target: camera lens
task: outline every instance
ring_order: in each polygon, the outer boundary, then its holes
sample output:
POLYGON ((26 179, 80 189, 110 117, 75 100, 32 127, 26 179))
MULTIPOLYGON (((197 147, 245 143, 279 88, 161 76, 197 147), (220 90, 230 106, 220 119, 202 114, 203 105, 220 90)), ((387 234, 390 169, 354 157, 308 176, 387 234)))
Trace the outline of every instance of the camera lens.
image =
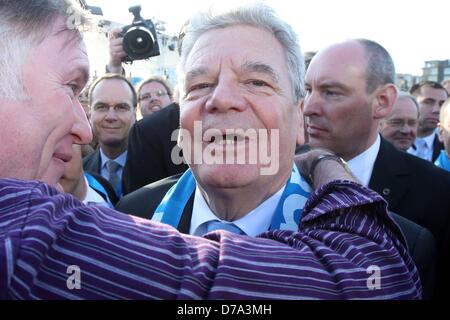
POLYGON ((130 58, 138 60, 139 59, 144 59, 149 57, 154 47, 154 38, 151 32, 148 30, 137 26, 129 29, 124 36, 123 43, 124 50, 130 58))

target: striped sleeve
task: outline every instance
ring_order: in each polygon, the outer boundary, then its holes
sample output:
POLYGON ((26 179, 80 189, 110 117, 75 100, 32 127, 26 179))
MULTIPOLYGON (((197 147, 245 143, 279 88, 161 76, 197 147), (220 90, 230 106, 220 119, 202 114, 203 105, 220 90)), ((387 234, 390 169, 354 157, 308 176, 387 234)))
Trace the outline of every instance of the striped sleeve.
POLYGON ((75 199, 41 183, 0 179, 0 297, 9 299, 262 299, 420 299, 420 283, 415 267, 408 255, 402 237, 386 213, 386 204, 376 193, 352 183, 340 181, 324 186, 313 195, 306 205, 301 229, 297 232, 283 231, 268 232, 257 238, 236 235, 223 231, 210 233, 206 239, 183 235, 169 226, 125 215, 106 208, 85 206, 75 199))

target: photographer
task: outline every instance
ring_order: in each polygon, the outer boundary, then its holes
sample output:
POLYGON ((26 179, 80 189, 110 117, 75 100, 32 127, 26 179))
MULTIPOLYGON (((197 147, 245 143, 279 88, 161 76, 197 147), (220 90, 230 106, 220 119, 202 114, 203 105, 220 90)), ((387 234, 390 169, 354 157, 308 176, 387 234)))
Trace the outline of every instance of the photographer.
MULTIPOLYGON (((170 97, 169 95, 162 97, 157 97, 160 101, 161 110, 152 114, 137 122, 130 130, 128 142, 128 152, 122 178, 122 186, 123 194, 129 193, 145 185, 176 174, 182 173, 188 168, 186 164, 174 164, 171 160, 171 153, 174 148, 179 148, 171 138, 172 132, 179 128, 180 111, 177 103, 170 103, 170 97)), ((122 61, 127 55, 123 47, 122 28, 115 28, 110 30, 108 35, 109 39, 109 62, 106 67, 106 71, 112 73, 118 73, 124 75, 125 71, 122 65, 122 61)), ((141 109, 141 98, 145 90, 150 88, 151 85, 160 84, 154 80, 147 84, 151 78, 143 81, 138 91, 138 109, 141 109)))

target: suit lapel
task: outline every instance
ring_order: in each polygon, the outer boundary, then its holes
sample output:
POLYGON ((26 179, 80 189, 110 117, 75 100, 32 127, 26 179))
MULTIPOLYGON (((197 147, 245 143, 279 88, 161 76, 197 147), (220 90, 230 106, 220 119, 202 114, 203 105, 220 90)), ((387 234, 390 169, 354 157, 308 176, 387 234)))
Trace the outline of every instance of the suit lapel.
POLYGON ((195 194, 195 192, 193 192, 183 211, 183 213, 179 224, 177 228, 181 233, 189 234, 193 210, 193 206, 195 194))
POLYGON ((437 134, 436 133, 433 142, 433 149, 432 160, 433 164, 434 162, 438 157, 440 153, 441 150, 444 149, 444 146, 442 142, 441 143, 437 134))
POLYGON ((101 149, 97 148, 96 153, 94 159, 93 166, 98 173, 99 174, 101 175, 101 163, 100 150, 101 149))
POLYGON ((382 138, 380 148, 374 166, 373 172, 369 183, 369 187, 377 192, 384 197, 389 204, 390 210, 394 211, 397 205, 408 189, 409 176, 411 174, 405 161, 403 152, 398 150, 388 142, 382 138))

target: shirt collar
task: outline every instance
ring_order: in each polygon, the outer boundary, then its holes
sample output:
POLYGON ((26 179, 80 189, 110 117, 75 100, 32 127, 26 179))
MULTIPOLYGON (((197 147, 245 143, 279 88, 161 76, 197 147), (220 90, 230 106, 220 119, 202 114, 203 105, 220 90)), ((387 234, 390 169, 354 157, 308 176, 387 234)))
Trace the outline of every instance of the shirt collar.
POLYGON ((105 167, 107 161, 112 160, 113 160, 120 164, 122 168, 125 166, 127 154, 127 150, 114 159, 111 159, 106 156, 100 148, 101 168, 105 167))
MULTIPOLYGON (((272 222, 272 219, 279 201, 286 186, 285 185, 273 195, 262 203, 256 208, 237 220, 232 222, 249 236, 256 236, 268 230, 272 222)), ((215 220, 221 220, 212 212, 198 187, 196 187, 193 206, 193 212, 191 220, 190 233, 192 235, 203 236, 206 232, 207 222, 215 220)))
POLYGON ((415 139, 418 140, 423 140, 428 148, 428 149, 432 149, 434 140, 435 138, 435 132, 434 132, 428 136, 415 139))
POLYGON ((372 173, 375 161, 377 157, 380 148, 381 140, 378 134, 375 142, 365 151, 347 162, 353 174, 359 179, 362 184, 367 187, 369 183, 372 173))

